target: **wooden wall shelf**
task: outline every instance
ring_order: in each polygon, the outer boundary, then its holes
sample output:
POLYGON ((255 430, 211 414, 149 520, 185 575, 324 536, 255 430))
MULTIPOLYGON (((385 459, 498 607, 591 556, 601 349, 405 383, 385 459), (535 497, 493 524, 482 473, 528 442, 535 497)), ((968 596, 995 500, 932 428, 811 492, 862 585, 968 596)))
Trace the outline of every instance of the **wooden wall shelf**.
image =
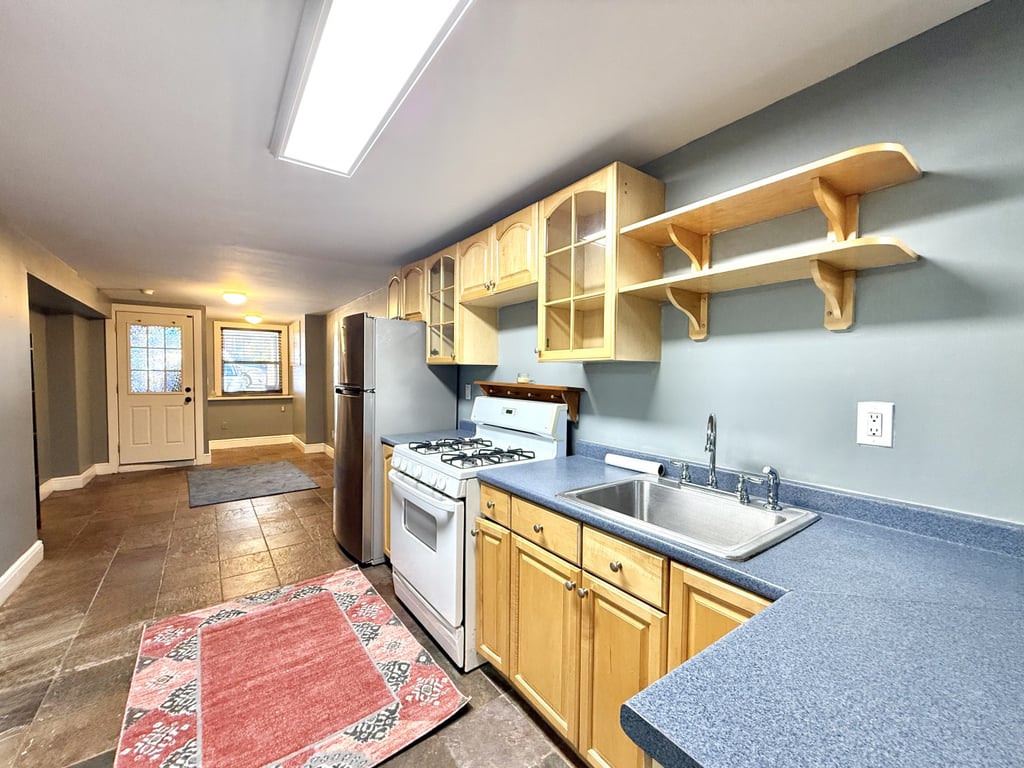
POLYGON ((920 178, 922 172, 902 144, 880 143, 855 148, 723 193, 622 228, 620 234, 662 248, 675 244, 691 260, 692 272, 620 287, 619 293, 672 304, 690 318, 689 336, 696 341, 708 337, 708 300, 711 293, 811 278, 825 296, 824 327, 833 331, 847 330, 853 324, 856 271, 914 261, 919 257, 900 240, 889 237, 858 237, 859 198, 864 193, 920 178), (803 248, 733 259, 719 268, 711 265, 711 234, 756 223, 817 206, 822 211, 827 225, 825 242, 803 248))
POLYGON ((624 287, 619 292, 662 302, 668 300, 690 317, 690 337, 699 340, 707 336, 707 298, 708 294, 812 278, 825 295, 825 327, 831 330, 845 330, 853 323, 854 278, 857 270, 888 266, 915 261, 919 257, 899 239, 888 237, 867 237, 819 246, 778 255, 736 260, 721 266, 624 287))
POLYGON ((828 240, 841 242, 857 236, 859 195, 919 178, 922 172, 904 147, 897 143, 879 143, 851 149, 823 159, 693 203, 622 228, 620 234, 661 247, 675 245, 687 254, 696 270, 710 267, 710 235, 818 206, 828 222, 828 240))
POLYGON ((585 392, 583 388, 554 385, 547 385, 532 383, 508 383, 485 381, 474 381, 487 396, 550 402, 565 402, 568 408, 568 417, 570 421, 579 422, 579 403, 580 393, 585 392))

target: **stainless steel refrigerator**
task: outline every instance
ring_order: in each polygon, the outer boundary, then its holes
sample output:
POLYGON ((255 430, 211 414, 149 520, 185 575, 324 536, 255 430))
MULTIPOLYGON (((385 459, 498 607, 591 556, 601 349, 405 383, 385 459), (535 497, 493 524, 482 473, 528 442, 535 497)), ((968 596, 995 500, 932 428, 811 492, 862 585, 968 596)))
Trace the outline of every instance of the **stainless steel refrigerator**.
POLYGON ((342 318, 338 327, 335 399, 334 534, 337 541, 348 554, 361 563, 383 563, 383 462, 380 435, 454 429, 457 421, 456 382, 457 372, 454 366, 427 366, 424 323, 371 317, 361 313, 342 318))

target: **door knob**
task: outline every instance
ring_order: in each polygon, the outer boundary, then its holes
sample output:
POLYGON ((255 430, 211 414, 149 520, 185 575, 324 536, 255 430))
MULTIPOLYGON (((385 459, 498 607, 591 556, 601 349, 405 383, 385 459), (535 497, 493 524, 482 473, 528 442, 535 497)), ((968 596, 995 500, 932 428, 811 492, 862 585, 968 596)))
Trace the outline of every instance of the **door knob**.
POLYGON ((579 588, 577 591, 578 596, 581 598, 585 598, 589 592, 589 589, 583 588, 579 588))
POLYGON ((185 397, 185 404, 192 402, 192 398, 190 396, 186 396, 188 397, 185 397))
POLYGON ((575 587, 576 589, 576 582, 574 581, 569 581, 567 580, 564 584, 566 590, 571 592, 575 587))
POLYGON ((185 393, 190 393, 192 390, 193 389, 189 386, 185 387, 185 393))

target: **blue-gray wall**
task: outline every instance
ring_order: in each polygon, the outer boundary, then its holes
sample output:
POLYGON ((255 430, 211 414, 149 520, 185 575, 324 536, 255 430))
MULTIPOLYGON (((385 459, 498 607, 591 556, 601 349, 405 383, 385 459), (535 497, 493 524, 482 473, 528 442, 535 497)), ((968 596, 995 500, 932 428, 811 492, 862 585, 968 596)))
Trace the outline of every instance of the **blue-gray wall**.
MULTIPOLYGON (((858 145, 883 141, 903 142, 926 173, 924 179, 865 196, 861 208, 861 235, 897 235, 923 257, 917 265, 866 272, 857 279, 856 324, 850 333, 829 333, 822 328, 823 298, 810 281, 712 296, 707 342, 689 341, 684 315, 666 305, 662 317, 662 363, 540 364, 534 360, 536 303, 502 309, 499 367, 462 369, 462 383, 481 378, 508 381, 527 371, 538 381, 586 387, 577 439, 701 461, 706 414, 716 411, 719 423, 719 464, 753 471, 772 462, 786 478, 1024 523, 1020 471, 1024 448, 1024 256, 1018 226, 1024 216, 1024 2, 1000 0, 972 12, 650 163, 644 170, 667 181, 667 206, 672 208, 858 145), (894 449, 856 446, 855 417, 857 400, 887 400, 896 402, 894 449)), ((825 228, 819 213, 809 212, 718 236, 713 241, 713 259, 821 236, 825 228)), ((469 403, 460 401, 460 419, 469 417, 469 403)))

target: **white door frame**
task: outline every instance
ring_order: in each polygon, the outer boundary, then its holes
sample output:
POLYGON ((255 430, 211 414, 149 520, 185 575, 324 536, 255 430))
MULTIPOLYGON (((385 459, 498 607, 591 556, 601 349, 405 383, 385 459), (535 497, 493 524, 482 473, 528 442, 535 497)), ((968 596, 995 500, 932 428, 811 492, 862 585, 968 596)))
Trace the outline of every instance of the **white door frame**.
POLYGON ((169 307, 114 303, 111 307, 111 317, 105 320, 105 330, 107 397, 108 460, 111 473, 164 468, 171 466, 188 466, 211 463, 210 453, 204 451, 206 387, 206 362, 203 356, 203 341, 205 330, 205 313, 200 309, 188 307, 169 307), (155 314, 170 314, 191 313, 196 321, 193 325, 194 385, 196 408, 193 409, 195 414, 195 460, 189 460, 150 464, 134 464, 122 465, 120 460, 117 379, 116 315, 117 311, 140 312, 155 314))

